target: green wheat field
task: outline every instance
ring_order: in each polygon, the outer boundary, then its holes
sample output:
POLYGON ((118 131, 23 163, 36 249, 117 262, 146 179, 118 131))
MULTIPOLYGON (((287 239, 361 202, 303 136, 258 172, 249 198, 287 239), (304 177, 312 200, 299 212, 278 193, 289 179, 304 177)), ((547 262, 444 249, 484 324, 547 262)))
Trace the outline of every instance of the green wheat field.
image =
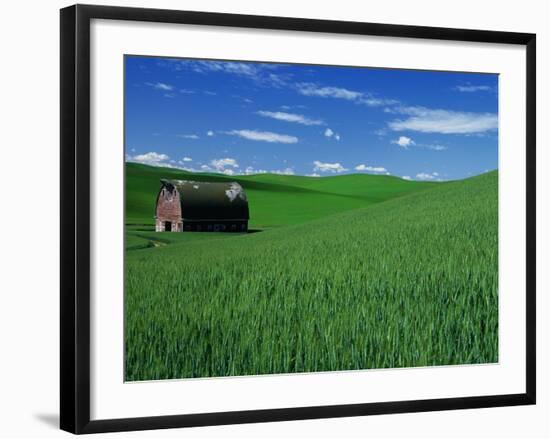
POLYGON ((498 171, 460 181, 439 183, 407 181, 395 177, 358 174, 319 178, 265 174, 249 176, 227 177, 215 174, 194 174, 184 171, 127 163, 126 168, 125 331, 125 377, 127 381, 230 376, 487 363, 498 362, 498 171), (154 233, 155 200, 162 178, 239 182, 246 190, 250 208, 250 228, 258 233, 237 234, 209 233, 154 233))

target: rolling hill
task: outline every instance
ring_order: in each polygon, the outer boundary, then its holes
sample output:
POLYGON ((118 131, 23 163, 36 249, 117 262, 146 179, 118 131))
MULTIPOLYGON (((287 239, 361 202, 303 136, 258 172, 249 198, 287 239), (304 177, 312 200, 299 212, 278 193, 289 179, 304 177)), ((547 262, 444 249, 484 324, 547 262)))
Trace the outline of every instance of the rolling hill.
MULTIPOLYGON (((277 226, 263 232, 240 235, 195 233, 167 234, 140 232, 144 243, 152 237, 171 239, 163 245, 127 251, 125 268, 126 379, 135 380, 305 372, 498 362, 498 172, 493 172, 469 179, 436 185, 402 181, 394 178, 357 175, 317 179, 272 175, 262 175, 236 178, 247 190, 258 226, 277 226), (275 215, 283 207, 293 214, 275 215), (316 203, 326 203, 325 207, 316 209, 316 203), (265 195, 269 201, 259 202, 265 195)), ((182 178, 183 173, 129 165, 128 172, 129 191, 128 218, 136 220, 146 219, 152 193, 160 177, 182 178)))
POLYGON ((396 177, 356 174, 319 178, 287 175, 261 174, 246 176, 225 176, 220 174, 194 173, 168 168, 162 168, 132 163, 126 163, 126 224, 154 225, 156 196, 160 186, 160 179, 164 178, 201 181, 238 181, 245 189, 250 205, 250 228, 274 227, 305 222, 336 213, 367 206, 410 193, 434 187, 438 183, 407 181, 396 177))

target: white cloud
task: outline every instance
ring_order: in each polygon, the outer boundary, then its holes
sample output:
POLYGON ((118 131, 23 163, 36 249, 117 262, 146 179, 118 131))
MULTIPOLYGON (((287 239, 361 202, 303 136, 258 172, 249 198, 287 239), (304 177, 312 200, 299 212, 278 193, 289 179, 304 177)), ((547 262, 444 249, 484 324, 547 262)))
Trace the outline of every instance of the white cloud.
POLYGON ((234 172, 228 175, 235 175, 233 174, 242 175, 253 175, 271 173, 271 174, 288 175, 295 175, 295 172, 293 168, 288 168, 277 170, 273 170, 257 169, 251 166, 247 166, 242 172, 237 171, 233 171, 232 169, 226 169, 226 171, 234 172))
POLYGON ((181 65, 189 66, 194 71, 198 73, 219 72, 235 74, 235 75, 252 77, 256 76, 260 70, 259 65, 251 63, 215 61, 196 61, 181 61, 181 65))
POLYGON ((291 75, 284 75, 273 73, 279 66, 272 64, 224 61, 208 61, 186 60, 167 60, 161 65, 170 67, 177 71, 186 70, 190 70, 194 72, 203 74, 216 73, 223 73, 238 76, 252 80, 261 85, 266 85, 276 87, 286 86, 287 82, 291 75))
POLYGON ((321 177, 320 174, 316 173, 312 173, 310 174, 306 174, 306 176, 311 177, 321 177))
POLYGON ((423 172, 416 174, 416 179, 421 180, 433 180, 435 179, 440 175, 436 172, 429 173, 423 172))
POLYGON ((167 161, 169 158, 169 156, 165 154, 153 152, 143 154, 134 156, 134 160, 139 161, 141 161, 146 162, 144 161, 153 162, 158 162, 167 161))
POLYGON ((230 173, 232 176, 233 170, 229 168, 238 168, 239 166, 237 161, 233 158, 223 158, 219 159, 214 159, 209 162, 210 166, 214 169, 219 172, 230 173))
POLYGON ((314 96, 326 98, 333 98, 351 101, 373 107, 387 105, 394 105, 399 103, 399 101, 391 99, 384 99, 375 97, 368 93, 348 89, 340 87, 328 86, 320 86, 314 83, 308 82, 304 83, 297 83, 296 86, 298 92, 303 95, 308 96, 314 96))
POLYGON ((347 171, 349 169, 344 168, 341 164, 337 162, 335 163, 325 163, 317 160, 313 162, 315 166, 314 167, 314 171, 322 172, 339 173, 347 171))
POLYGON ((303 110, 307 108, 307 105, 303 105, 302 104, 298 105, 282 105, 279 107, 283 110, 291 110, 294 108, 298 108, 302 110, 303 110))
POLYGON ((199 136, 195 134, 180 134, 176 136, 178 137, 188 139, 192 139, 194 140, 199 139, 199 136))
POLYGON ((313 83, 298 83, 296 85, 299 93, 306 96, 311 96, 326 97, 349 100, 353 101, 363 96, 362 92, 355 91, 343 88, 337 87, 321 87, 313 83))
POLYGON ((327 128, 324 132, 324 136, 328 138, 333 138, 337 141, 339 141, 341 137, 340 136, 340 135, 329 128, 327 128))
POLYGON ((212 130, 208 130, 210 131, 207 131, 207 136, 212 137, 210 136, 214 136, 214 132, 212 130))
POLYGON ((295 173, 293 169, 291 168, 284 168, 286 169, 279 170, 275 170, 269 171, 274 174, 287 175, 294 175, 295 173))
POLYGON ((431 180, 435 178, 435 177, 430 174, 426 173, 418 173, 416 176, 417 179, 422 180, 431 180))
POLYGON ((468 92, 487 91, 491 91, 492 87, 484 85, 474 85, 468 84, 466 85, 460 85, 455 87, 454 89, 461 92, 468 92))
POLYGON ((498 118, 496 114, 490 113, 483 113, 461 112, 437 109, 430 109, 423 107, 401 107, 396 109, 396 112, 410 116, 404 120, 395 120, 388 123, 389 128, 395 131, 401 131, 408 130, 429 133, 456 134, 464 134, 479 133, 494 130, 498 128, 498 118))
POLYGON ((414 145, 415 143, 412 139, 406 136, 401 136, 396 140, 394 140, 390 143, 396 144, 403 148, 404 149, 408 149, 408 147, 414 145))
POLYGON ((261 116, 283 121, 297 123, 310 126, 313 125, 323 125, 324 123, 323 121, 314 119, 310 119, 305 116, 304 115, 277 111, 278 112, 264 111, 258 111, 257 114, 261 116))
POLYGON ((435 144, 433 145, 418 145, 421 146, 423 148, 429 149, 437 151, 441 151, 449 149, 447 147, 442 145, 435 144))
POLYGON ((365 104, 368 106, 373 107, 389 105, 395 105, 399 103, 399 101, 394 99, 385 99, 370 97, 363 97, 360 101, 360 103, 365 104))
POLYGON ((247 166, 249 167, 246 167, 244 172, 246 175, 263 174, 267 173, 269 171, 261 169, 256 169, 251 166, 247 166))
POLYGON ((244 97, 240 95, 232 95, 230 96, 241 101, 247 104, 250 104, 254 102, 252 99, 245 97, 244 97))
POLYGON ((382 167, 376 167, 368 166, 364 164, 360 164, 355 167, 355 170, 359 171, 363 171, 377 173, 386 173, 388 172, 386 168, 382 167))
POLYGON ((172 85, 160 82, 152 83, 148 82, 145 84, 155 89, 165 91, 171 91, 175 88, 172 85))
POLYGON ((411 177, 406 175, 401 177, 403 178, 401 179, 407 180, 411 180, 411 177))
POLYGON ((271 86, 278 88, 286 87, 288 84, 288 80, 293 76, 290 74, 283 75, 283 74, 268 73, 262 82, 266 83, 271 86))
POLYGON ((152 152, 146 153, 133 156, 128 156, 127 159, 128 161, 133 162, 155 166, 170 166, 169 163, 165 163, 171 158, 167 155, 162 153, 152 152))
POLYGON ((298 142, 298 137, 293 136, 265 131, 249 130, 231 130, 233 131, 226 132, 226 134, 239 136, 239 137, 255 141, 263 141, 271 143, 279 143, 292 144, 298 142))
POLYGON ((183 157, 182 161, 185 162, 190 162, 194 160, 190 157, 183 157))
POLYGON ((447 149, 447 147, 442 145, 436 144, 417 144, 412 138, 405 136, 400 136, 399 138, 391 141, 391 143, 399 146, 404 149, 409 149, 409 147, 415 145, 419 147, 436 151, 442 151, 447 149))

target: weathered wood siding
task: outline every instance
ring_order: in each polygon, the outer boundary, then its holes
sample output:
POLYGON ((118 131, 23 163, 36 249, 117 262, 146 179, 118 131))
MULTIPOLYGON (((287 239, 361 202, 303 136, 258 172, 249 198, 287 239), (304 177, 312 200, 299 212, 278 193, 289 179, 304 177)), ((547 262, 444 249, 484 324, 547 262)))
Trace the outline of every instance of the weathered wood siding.
POLYGON ((171 231, 176 232, 182 232, 182 219, 181 206, 179 192, 174 188, 170 191, 167 187, 163 187, 158 197, 156 212, 156 231, 160 232, 165 231, 166 222, 171 222, 171 231))

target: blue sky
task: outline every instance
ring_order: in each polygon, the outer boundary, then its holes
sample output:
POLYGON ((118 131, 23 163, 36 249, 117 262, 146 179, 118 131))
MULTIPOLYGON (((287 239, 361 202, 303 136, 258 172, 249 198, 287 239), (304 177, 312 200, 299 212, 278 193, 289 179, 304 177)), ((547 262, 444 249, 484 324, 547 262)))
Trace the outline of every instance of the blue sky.
POLYGON ((198 172, 218 172, 230 175, 263 173, 267 172, 302 175, 325 176, 353 173, 388 174, 408 179, 438 181, 464 178, 498 168, 498 74, 484 74, 265 63, 125 56, 125 152, 127 161, 180 168, 198 172))

